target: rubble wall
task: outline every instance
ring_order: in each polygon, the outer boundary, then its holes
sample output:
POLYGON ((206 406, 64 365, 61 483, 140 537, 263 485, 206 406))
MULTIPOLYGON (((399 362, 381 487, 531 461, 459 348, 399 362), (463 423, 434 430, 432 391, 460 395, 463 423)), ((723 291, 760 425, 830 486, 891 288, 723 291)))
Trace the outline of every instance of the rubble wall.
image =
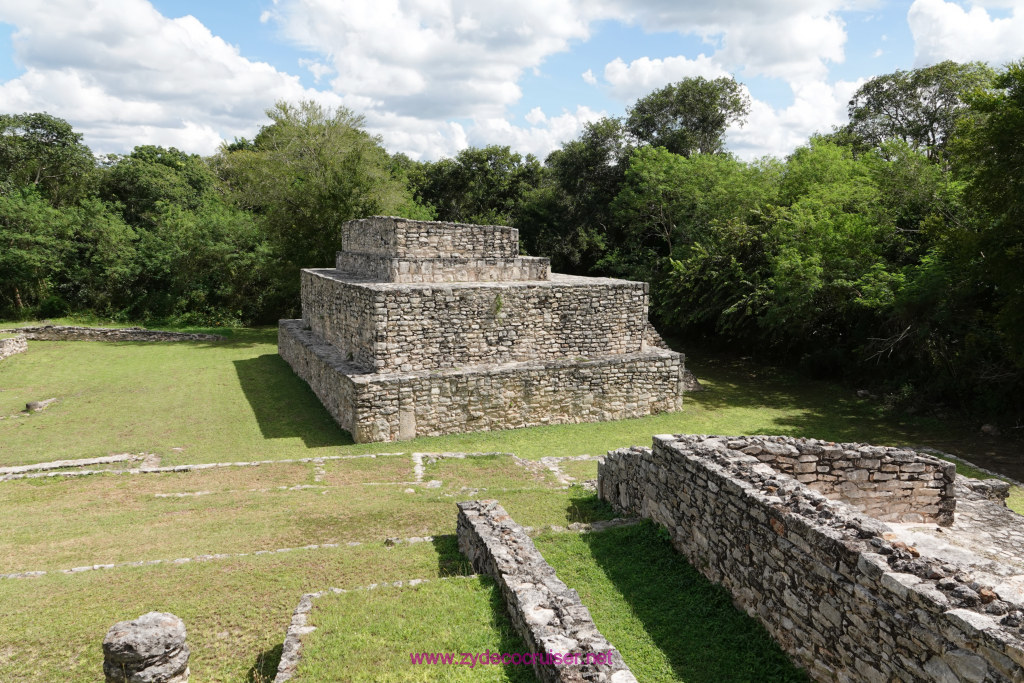
POLYGON ((1007 615, 1005 603, 992 613, 938 563, 924 560, 904 561, 898 548, 884 538, 887 524, 863 515, 845 502, 831 499, 739 449, 750 442, 730 444, 728 438, 657 436, 652 449, 636 448, 613 451, 599 466, 599 496, 625 512, 651 519, 667 529, 674 545, 705 576, 729 589, 739 607, 760 620, 782 647, 817 680, 861 681, 922 680, 955 681, 1024 681, 1024 628, 1019 607, 1007 615))
POLYGON ((576 591, 567 587, 543 558, 527 534, 494 499, 458 503, 457 534, 459 549, 470 561, 475 571, 493 577, 501 593, 513 625, 526 642, 536 678, 547 683, 579 683, 583 681, 605 681, 609 683, 637 683, 623 659, 598 630, 576 591), (600 655, 601 663, 594 657, 587 661, 588 655, 600 655))

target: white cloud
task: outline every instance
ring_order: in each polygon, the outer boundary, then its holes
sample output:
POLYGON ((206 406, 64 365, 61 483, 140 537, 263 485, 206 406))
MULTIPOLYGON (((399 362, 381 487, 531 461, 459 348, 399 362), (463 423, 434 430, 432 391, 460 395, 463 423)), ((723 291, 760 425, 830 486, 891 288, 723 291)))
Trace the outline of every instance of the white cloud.
POLYGON ((426 120, 504 117, 507 107, 517 102, 522 94, 518 82, 524 73, 539 66, 548 55, 568 49, 570 41, 588 38, 590 25, 571 0, 520 0, 515 3, 484 4, 467 0, 378 0, 374 2, 325 3, 312 0, 280 0, 273 14, 285 36, 304 47, 316 51, 332 63, 338 74, 331 84, 337 94, 374 98, 379 109, 426 120))
POLYGON ((881 48, 877 48, 873 53, 872 55, 874 58, 878 58, 884 54, 884 52, 881 48))
POLYGON ((976 60, 987 61, 997 65, 1024 56, 1021 37, 1024 33, 1024 9, 1019 2, 1013 3, 1001 2, 975 3, 968 12, 958 4, 941 0, 915 0, 908 12, 908 22, 915 41, 915 65, 922 66, 936 63, 948 59, 964 62, 976 60), (1004 18, 994 18, 984 9, 985 4, 995 7, 1012 7, 1011 16, 1004 18))
POLYGON ((548 116, 537 106, 524 117, 530 126, 515 125, 505 117, 478 118, 467 128, 458 123, 426 122, 411 118, 372 114, 367 116, 367 127, 372 133, 380 135, 389 149, 403 152, 415 159, 434 159, 454 156, 461 150, 470 146, 505 145, 522 154, 532 153, 542 160, 552 151, 579 135, 587 122, 598 120, 607 113, 580 106, 574 111, 564 110, 560 115, 548 116))
POLYGON ((604 77, 609 86, 610 94, 619 101, 631 103, 640 97, 667 84, 689 77, 701 76, 710 79, 729 75, 727 71, 704 54, 700 54, 696 59, 689 59, 683 56, 670 57, 663 59, 652 59, 645 57, 634 60, 628 65, 621 59, 617 58, 605 66, 604 77))
POLYGON ((860 79, 856 82, 840 81, 831 85, 822 81, 792 84, 794 101, 789 107, 777 109, 762 101, 752 98, 751 111, 743 128, 733 125, 727 132, 726 139, 728 148, 742 158, 749 160, 766 155, 785 156, 798 146, 806 143, 811 134, 831 132, 832 126, 846 124, 848 100, 865 79, 860 79))
POLYGON ((298 61, 299 66, 307 69, 314 77, 314 82, 319 83, 322 78, 327 75, 334 72, 333 68, 320 62, 321 61, 301 58, 298 61))
POLYGON ((598 81, 591 68, 586 70, 582 75, 582 79, 588 84, 593 85, 597 85, 598 81))
POLYGON ((778 77, 790 81, 824 77, 828 72, 827 62, 843 62, 846 28, 837 13, 841 10, 869 8, 877 4, 875 0, 729 0, 715 3, 696 3, 673 0, 652 0, 642 3, 631 0, 600 0, 592 10, 605 16, 640 25, 650 32, 676 32, 687 35, 696 35, 720 47, 711 57, 730 70, 742 68, 744 75, 778 77))
POLYGON ((116 4, 99 1, 53 0, 44 4, 0 0, 0 16, 16 27, 12 37, 16 59, 26 72, 0 85, 0 100, 8 111, 45 111, 71 121, 95 152, 124 152, 139 144, 163 144, 205 154, 213 152, 222 138, 254 134, 263 120, 262 113, 276 99, 317 99, 330 106, 342 102, 336 95, 303 88, 296 77, 278 71, 268 64, 249 60, 191 16, 174 19, 163 17, 146 0, 123 0, 116 4))

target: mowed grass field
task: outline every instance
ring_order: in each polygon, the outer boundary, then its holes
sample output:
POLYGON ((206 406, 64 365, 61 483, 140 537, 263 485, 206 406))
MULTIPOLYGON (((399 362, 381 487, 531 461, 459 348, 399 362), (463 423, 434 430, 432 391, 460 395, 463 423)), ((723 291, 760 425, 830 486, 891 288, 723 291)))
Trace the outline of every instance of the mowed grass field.
MULTIPOLYGON (((127 474, 139 461, 105 465, 106 474, 0 481, 0 574, 46 572, 30 578, 0 579, 0 681, 93 681, 101 679, 101 640, 111 624, 152 610, 171 611, 186 620, 192 652, 192 681, 272 681, 291 614, 303 593, 334 587, 351 591, 318 599, 299 680, 530 680, 513 666, 478 669, 411 666, 408 653, 512 648, 517 642, 497 604, 493 584, 470 574, 454 540, 457 500, 496 497, 518 522, 541 529, 609 518, 615 513, 580 486, 565 487, 544 467, 526 467, 507 454, 429 462, 418 481, 412 452, 513 453, 522 459, 602 453, 621 446, 649 443, 656 433, 778 433, 887 444, 941 444, 952 437, 948 427, 925 420, 890 422, 878 406, 828 384, 808 382, 738 362, 692 358, 688 364, 709 390, 686 397, 684 412, 610 423, 556 426, 431 438, 391 444, 353 444, 277 354, 275 329, 225 331, 227 341, 216 343, 29 342, 29 352, 0 361, 0 467, 128 453, 158 456, 161 466, 274 460, 267 464, 152 474, 127 474), (43 412, 24 414, 25 402, 58 398, 43 412), (365 588, 410 579, 432 580, 413 588, 365 588), (427 537, 434 541, 386 544, 387 538, 427 537)), ((801 678, 756 624, 734 610, 725 595, 699 578, 647 525, 584 535, 549 530, 537 538, 538 547, 591 608, 596 622, 645 681, 796 680, 801 678)), ((581 480, 596 476, 594 462, 564 462, 563 472, 581 480)), ((1024 494, 1016 489, 1010 503, 1024 510, 1024 494)))

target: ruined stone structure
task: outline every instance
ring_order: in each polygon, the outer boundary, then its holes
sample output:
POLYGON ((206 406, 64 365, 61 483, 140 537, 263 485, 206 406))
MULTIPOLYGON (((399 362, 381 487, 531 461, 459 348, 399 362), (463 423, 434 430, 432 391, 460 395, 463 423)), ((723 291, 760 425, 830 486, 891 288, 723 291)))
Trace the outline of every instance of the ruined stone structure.
POLYGON ((599 496, 624 511, 653 520, 667 529, 674 545, 705 576, 729 589, 737 605, 762 622, 785 650, 818 681, 1024 681, 1024 519, 1001 505, 1004 488, 996 485, 956 488, 952 464, 909 450, 776 437, 712 437, 685 435, 654 437, 653 447, 614 450, 599 467, 599 496))
POLYGON ((681 409, 683 359, 680 354, 650 344, 647 283, 603 278, 586 278, 550 273, 548 259, 518 256, 518 231, 507 227, 412 221, 398 218, 376 217, 346 222, 335 268, 302 270, 302 320, 282 320, 279 327, 279 353, 311 387, 337 422, 358 442, 383 441, 467 431, 491 430, 545 424, 619 419, 681 409))
POLYGON ((139 327, 121 328, 108 328, 73 326, 44 325, 15 328, 10 331, 21 333, 27 340, 44 341, 69 341, 146 342, 209 341, 224 341, 224 336, 215 334, 186 333, 152 330, 139 327))
POLYGON ((17 336, 5 338, 0 338, 0 360, 25 351, 27 350, 27 341, 25 335, 17 335, 17 336))
POLYGON ((537 678, 545 683, 573 683, 587 681, 610 683, 637 683, 621 656, 598 630, 576 591, 557 578, 554 570, 543 558, 527 534, 494 499, 458 503, 457 532, 459 549, 470 561, 475 571, 494 578, 515 628, 523 638, 531 654, 545 656, 533 658, 532 665, 537 678))

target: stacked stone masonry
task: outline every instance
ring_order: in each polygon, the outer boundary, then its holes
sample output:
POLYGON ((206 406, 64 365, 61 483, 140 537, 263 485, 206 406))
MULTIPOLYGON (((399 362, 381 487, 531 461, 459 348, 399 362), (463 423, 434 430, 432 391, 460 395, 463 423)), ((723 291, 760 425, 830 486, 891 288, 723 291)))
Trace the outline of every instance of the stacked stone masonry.
POLYGON ((216 334, 184 333, 145 329, 140 327, 122 328, 100 328, 73 326, 45 325, 44 326, 22 327, 12 330, 24 335, 28 340, 45 341, 94 341, 117 342, 127 341, 136 342, 175 342, 222 341, 225 337, 216 334))
MULTIPOLYGON (((1017 589, 974 585, 970 573, 947 558, 932 557, 893 539, 893 527, 862 513, 859 508, 879 509, 859 496, 843 497, 842 480, 863 486, 886 465, 925 464, 925 468, 886 472, 897 477, 876 482, 919 481, 928 470, 942 484, 939 500, 944 501, 951 472, 926 455, 903 450, 774 437, 655 436, 653 447, 615 450, 598 467, 599 496, 625 512, 653 520, 667 529, 674 545, 704 575, 730 590, 738 607, 761 620, 780 645, 818 681, 1024 681, 1024 613, 1017 589), (801 453, 831 462, 830 469, 813 472, 838 479, 797 480, 801 453)), ((950 512, 915 485, 903 491, 875 489, 916 509, 924 520, 950 512)), ((1024 566, 1010 571, 1024 574, 1024 566)))
POLYGON ((338 423, 360 442, 547 424, 618 419, 681 409, 683 358, 679 353, 649 346, 648 288, 645 283, 602 278, 584 278, 549 273, 548 260, 518 257, 518 231, 512 228, 415 221, 380 217, 348 222, 343 229, 343 250, 334 269, 309 269, 302 271, 302 320, 280 321, 279 353, 313 389, 338 423))
POLYGON ((475 571, 493 577, 501 593, 514 627, 524 639, 529 653, 545 655, 533 658, 533 669, 539 680, 548 683, 574 683, 588 681, 607 683, 636 683, 635 678, 619 654, 598 630, 576 591, 569 588, 557 577, 552 567, 544 560, 523 528, 514 522, 502 506, 492 499, 459 503, 457 534, 459 549, 470 561, 475 571), (601 654, 603 662, 587 661, 587 655, 601 654), (569 660, 565 655, 576 655, 569 660))
POLYGON ((27 341, 25 335, 19 335, 14 337, 4 338, 0 338, 0 360, 27 351, 27 341))

